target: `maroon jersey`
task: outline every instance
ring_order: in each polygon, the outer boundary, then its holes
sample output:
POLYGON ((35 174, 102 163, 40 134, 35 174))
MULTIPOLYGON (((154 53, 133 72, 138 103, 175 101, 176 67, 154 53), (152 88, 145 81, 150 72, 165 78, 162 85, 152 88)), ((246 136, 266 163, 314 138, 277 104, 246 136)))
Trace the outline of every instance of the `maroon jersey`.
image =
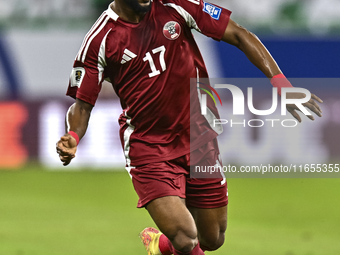
MULTIPOLYGON (((87 34, 76 58, 70 80, 67 95, 80 99, 94 105, 101 89, 101 84, 105 78, 110 81, 120 99, 123 112, 119 119, 121 140, 128 166, 133 165, 140 165, 148 163, 173 159, 186 154, 216 137, 217 133, 197 108, 194 114, 190 114, 190 103, 199 107, 199 96, 196 89, 190 90, 190 78, 208 78, 207 71, 202 57, 191 33, 191 29, 195 29, 204 34, 217 40, 221 39, 228 23, 231 12, 220 7, 198 0, 153 0, 151 9, 139 23, 132 23, 124 21, 110 8, 104 12, 87 34)), ((217 110, 213 107, 209 113, 217 114, 217 110)))

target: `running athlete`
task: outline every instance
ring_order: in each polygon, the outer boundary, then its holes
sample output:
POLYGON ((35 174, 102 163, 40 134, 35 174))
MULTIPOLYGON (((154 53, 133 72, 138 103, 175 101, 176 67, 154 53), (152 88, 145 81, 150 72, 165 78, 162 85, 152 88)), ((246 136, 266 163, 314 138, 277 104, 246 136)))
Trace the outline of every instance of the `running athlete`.
MULTIPOLYGON (((57 151, 61 160, 66 167, 75 156, 79 141, 85 134, 92 109, 97 99, 103 80, 109 80, 120 99, 123 112, 119 118, 121 142, 126 159, 126 168, 132 177, 134 187, 139 197, 138 206, 146 208, 161 232, 153 228, 147 228, 141 232, 140 236, 148 253, 153 255, 164 254, 204 254, 204 250, 216 250, 223 244, 227 223, 227 185, 222 175, 215 178, 190 178, 190 165, 210 166, 220 163, 218 146, 216 140, 219 130, 212 129, 208 121, 199 111, 198 91, 194 89, 190 90, 190 78, 202 79, 208 77, 206 67, 190 29, 194 29, 205 35, 234 45, 244 52, 251 62, 261 70, 277 88, 291 86, 269 53, 257 37, 230 19, 230 10, 199 0, 115 0, 96 22, 86 36, 74 62, 67 94, 75 99, 75 103, 69 108, 66 117, 67 131, 57 143, 57 151), (190 106, 190 101, 194 107, 193 112, 190 106)), ((304 105, 321 117, 321 110, 315 101, 322 102, 313 94, 312 99, 304 105)), ((294 105, 290 105, 287 110, 295 117, 300 120, 294 105)), ((290 98, 300 98, 305 96, 299 93, 291 93, 290 98)), ((219 116, 213 104, 209 113, 219 116)))

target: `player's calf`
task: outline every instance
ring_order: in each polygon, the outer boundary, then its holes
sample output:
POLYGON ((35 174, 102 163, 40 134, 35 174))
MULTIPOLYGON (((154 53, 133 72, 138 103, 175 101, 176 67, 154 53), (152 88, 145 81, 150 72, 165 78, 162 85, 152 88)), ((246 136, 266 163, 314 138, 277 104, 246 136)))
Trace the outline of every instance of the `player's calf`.
POLYGON ((178 230, 176 234, 174 235, 168 235, 169 240, 176 250, 186 254, 187 253, 191 252, 197 245, 198 244, 198 240, 197 237, 193 237, 193 235, 187 235, 189 234, 182 230, 178 230))
POLYGON ((175 196, 166 196, 151 201, 146 207, 149 213, 154 221, 161 231, 170 241, 175 250, 184 253, 188 253, 194 249, 197 245, 198 241, 197 234, 197 230, 194 219, 185 205, 184 200, 179 197, 175 196))
POLYGON ((214 208, 208 208, 206 209, 202 208, 190 207, 189 209, 195 220, 198 232, 198 238, 201 246, 203 250, 211 251, 216 250, 222 246, 224 242, 226 229, 227 229, 227 205, 222 207, 214 208))

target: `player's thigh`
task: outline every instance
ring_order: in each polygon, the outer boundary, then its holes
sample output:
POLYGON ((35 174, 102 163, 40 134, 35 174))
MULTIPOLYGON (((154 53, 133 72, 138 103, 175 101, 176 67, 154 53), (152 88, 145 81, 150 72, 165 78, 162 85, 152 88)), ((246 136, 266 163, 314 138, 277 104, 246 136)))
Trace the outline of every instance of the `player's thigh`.
POLYGON ((152 201, 159 198, 170 196, 174 196, 178 197, 185 198, 186 170, 174 162, 164 161, 166 162, 160 162, 152 163, 140 166, 134 167, 130 170, 130 174, 132 178, 132 182, 134 186, 136 192, 139 197, 138 203, 138 207, 144 207, 152 201))

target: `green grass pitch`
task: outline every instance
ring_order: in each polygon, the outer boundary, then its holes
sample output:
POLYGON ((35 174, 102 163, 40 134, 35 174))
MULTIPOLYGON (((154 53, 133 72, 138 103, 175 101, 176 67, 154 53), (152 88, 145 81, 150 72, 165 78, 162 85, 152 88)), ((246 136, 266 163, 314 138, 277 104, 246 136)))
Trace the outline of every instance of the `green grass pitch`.
MULTIPOLYGON (((137 197, 132 186, 130 178, 126 172, 50 172, 39 169, 29 168, 21 171, 0 171, 0 255, 137 255, 146 253, 137 235, 145 227, 154 226, 145 209, 136 209, 137 197)), ((229 217, 225 245, 218 251, 206 254, 255 255, 340 255, 340 179, 229 179, 228 183, 229 187, 229 217)))

